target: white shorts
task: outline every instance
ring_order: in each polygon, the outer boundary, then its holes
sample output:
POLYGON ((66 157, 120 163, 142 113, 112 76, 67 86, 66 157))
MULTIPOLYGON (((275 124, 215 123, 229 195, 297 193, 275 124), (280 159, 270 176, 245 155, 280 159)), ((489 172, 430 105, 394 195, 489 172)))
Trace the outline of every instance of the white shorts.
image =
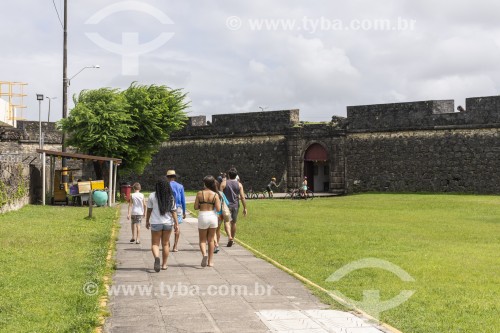
POLYGON ((200 229, 217 228, 218 226, 218 218, 215 212, 213 211, 200 211, 198 217, 198 228, 200 229))

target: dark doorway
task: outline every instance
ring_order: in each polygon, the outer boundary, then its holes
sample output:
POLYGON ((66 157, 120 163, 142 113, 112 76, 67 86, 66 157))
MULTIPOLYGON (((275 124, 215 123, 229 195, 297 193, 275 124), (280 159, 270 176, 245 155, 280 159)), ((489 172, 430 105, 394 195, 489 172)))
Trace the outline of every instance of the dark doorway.
POLYGON ((314 162, 310 161, 304 161, 304 176, 307 177, 308 183, 307 181, 308 185, 309 189, 310 189, 315 192, 316 191, 314 187, 314 162))
POLYGON ((321 144, 316 143, 309 146, 304 156, 304 176, 307 177, 308 182, 308 187, 315 192, 328 192, 329 190, 330 178, 329 173, 329 163, 328 154, 326 150, 321 144))
POLYGON ((30 167, 30 183, 29 198, 30 204, 40 204, 42 201, 42 179, 40 169, 35 166, 36 165, 31 164, 30 167))

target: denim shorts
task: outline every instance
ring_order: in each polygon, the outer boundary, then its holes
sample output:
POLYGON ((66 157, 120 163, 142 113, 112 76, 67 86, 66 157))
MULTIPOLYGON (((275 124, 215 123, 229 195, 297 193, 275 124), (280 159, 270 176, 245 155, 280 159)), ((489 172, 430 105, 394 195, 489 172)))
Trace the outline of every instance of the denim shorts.
POLYGON ((231 222, 236 223, 237 221, 238 216, 239 206, 237 207, 229 207, 231 214, 231 222))
POLYGON ((172 230, 173 226, 174 225, 158 224, 151 224, 151 231, 155 232, 162 231, 168 231, 172 230))

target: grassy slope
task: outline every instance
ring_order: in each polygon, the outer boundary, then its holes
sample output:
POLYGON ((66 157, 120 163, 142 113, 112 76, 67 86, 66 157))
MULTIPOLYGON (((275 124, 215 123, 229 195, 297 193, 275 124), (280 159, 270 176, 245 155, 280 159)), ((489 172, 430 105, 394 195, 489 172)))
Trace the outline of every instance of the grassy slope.
POLYGON ((362 300, 363 290, 380 290, 381 299, 387 300, 397 295, 402 290, 416 290, 415 294, 406 303, 383 313, 380 319, 406 332, 491 332, 500 330, 499 312, 500 282, 500 199, 492 196, 367 194, 308 201, 262 200, 249 201, 249 217, 240 219, 237 237, 270 257, 330 290, 338 290, 352 299, 362 300), (363 269, 351 273, 337 283, 324 281, 333 273, 342 266, 363 258, 376 258, 386 260, 402 268, 414 278, 416 282, 403 282, 393 274, 380 269, 363 269))
POLYGON ((0 215, 0 264, 2 271, 0 277, 0 332, 90 332, 98 323, 98 295, 88 296, 84 294, 83 287, 86 282, 95 282, 99 287, 101 296, 104 289, 102 285, 102 277, 106 269, 106 260, 113 223, 116 219, 116 210, 112 208, 95 208, 93 212, 94 220, 85 219, 88 214, 88 208, 73 207, 27 206, 19 211, 0 215))

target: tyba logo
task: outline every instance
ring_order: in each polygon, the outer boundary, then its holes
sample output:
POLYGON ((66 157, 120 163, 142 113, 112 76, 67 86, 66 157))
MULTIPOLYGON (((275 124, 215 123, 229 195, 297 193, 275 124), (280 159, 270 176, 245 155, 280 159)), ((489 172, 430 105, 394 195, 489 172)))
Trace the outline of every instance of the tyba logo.
MULTIPOLYGON (((334 290, 330 293, 348 304, 344 305, 353 306, 359 308, 378 319, 381 312, 394 308, 405 302, 414 294, 414 290, 402 290, 398 295, 391 299, 384 301, 380 299, 380 290, 363 290, 363 300, 359 301, 353 300, 347 297, 338 290, 334 290)), ((335 282, 339 281, 351 272, 361 269, 372 268, 379 268, 393 273, 403 281, 408 282, 416 281, 408 273, 398 266, 388 261, 374 258, 367 258, 352 262, 340 268, 326 279, 327 282, 335 282)))
MULTIPOLYGON (((122 39, 121 44, 115 43, 105 39, 99 33, 86 33, 86 36, 97 45, 108 51, 122 56, 122 75, 138 75, 139 71, 139 55, 145 54, 154 51, 163 45, 173 37, 174 33, 163 32, 153 40, 142 44, 139 43, 139 32, 122 32, 122 39)), ((100 10, 88 19, 85 24, 95 25, 99 23, 104 19, 112 15, 120 12, 129 11, 142 12, 150 15, 157 19, 161 24, 173 24, 174 22, 164 13, 158 9, 150 5, 135 1, 125 1, 110 5, 100 10)))

